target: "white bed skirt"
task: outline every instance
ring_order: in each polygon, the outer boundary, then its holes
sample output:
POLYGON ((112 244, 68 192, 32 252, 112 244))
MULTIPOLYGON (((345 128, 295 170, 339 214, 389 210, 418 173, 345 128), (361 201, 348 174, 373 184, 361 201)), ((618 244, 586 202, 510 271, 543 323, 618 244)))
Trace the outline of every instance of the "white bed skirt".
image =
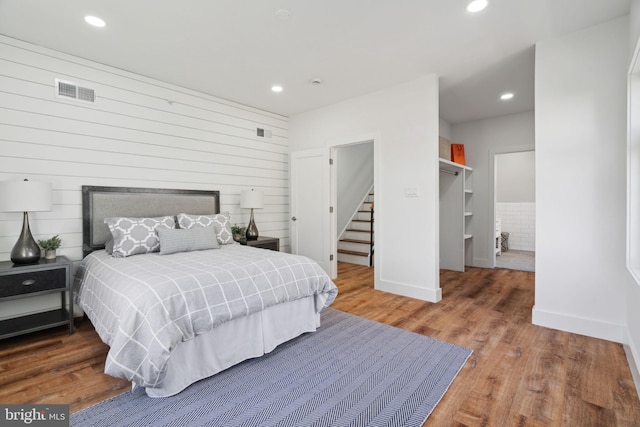
POLYGON ((181 343, 170 355, 165 378, 161 387, 144 389, 149 397, 167 397, 178 393, 196 381, 206 378, 247 359, 258 357, 273 350, 278 345, 307 332, 314 332, 319 325, 320 318, 315 309, 314 296, 272 306, 260 312, 225 323, 206 334, 198 335, 195 339, 181 343))

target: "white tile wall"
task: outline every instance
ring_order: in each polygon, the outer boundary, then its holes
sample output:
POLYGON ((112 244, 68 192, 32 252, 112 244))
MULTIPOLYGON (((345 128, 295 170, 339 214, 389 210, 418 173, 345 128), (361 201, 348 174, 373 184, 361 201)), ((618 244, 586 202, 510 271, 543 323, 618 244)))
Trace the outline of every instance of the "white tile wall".
POLYGON ((509 249, 535 251, 535 202, 500 202, 496 204, 496 215, 501 221, 502 232, 509 232, 509 249))

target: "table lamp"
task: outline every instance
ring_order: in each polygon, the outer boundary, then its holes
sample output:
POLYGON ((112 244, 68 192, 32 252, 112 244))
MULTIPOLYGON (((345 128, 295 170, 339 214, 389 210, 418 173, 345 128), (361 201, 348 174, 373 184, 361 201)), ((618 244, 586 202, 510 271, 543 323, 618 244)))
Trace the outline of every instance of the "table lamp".
POLYGON ((241 191, 240 206, 242 208, 250 208, 251 212, 249 224, 246 231, 246 240, 256 240, 258 237, 258 230, 255 224, 254 219, 254 208, 263 208, 263 196, 262 192, 252 189, 250 190, 241 191))
POLYGON ((18 239, 11 252, 11 260, 15 264, 33 264, 39 261, 41 253, 40 247, 34 239, 31 233, 28 220, 28 211, 47 211, 51 210, 52 198, 51 184, 42 182, 32 181, 25 180, 23 181, 0 181, 0 211, 9 212, 23 212, 23 223, 22 230, 18 239))

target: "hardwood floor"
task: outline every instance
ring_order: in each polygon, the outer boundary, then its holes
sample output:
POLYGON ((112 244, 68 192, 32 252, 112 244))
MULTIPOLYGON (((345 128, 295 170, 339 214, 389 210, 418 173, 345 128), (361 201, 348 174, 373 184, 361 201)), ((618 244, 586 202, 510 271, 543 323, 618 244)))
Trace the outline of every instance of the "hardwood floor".
POLYGON ((465 273, 441 271, 442 302, 435 304, 373 290, 373 271, 362 267, 345 264, 339 266, 339 297, 332 307, 360 316, 470 348, 474 351, 447 393, 426 422, 424 426, 564 426, 568 427, 599 426, 640 426, 640 404, 623 348, 620 344, 531 325, 531 312, 534 301, 534 273, 502 269, 468 268, 465 273))
POLYGON ((69 404, 72 413, 111 397, 130 390, 131 386, 129 382, 109 376, 103 373, 108 348, 100 339, 89 320, 75 320, 76 331, 68 336, 68 329, 64 326, 0 341, 0 402, 4 404, 23 403, 46 404, 69 404))
MULTIPOLYGON (((622 346, 618 344, 531 325, 531 311, 534 299, 534 273, 509 270, 469 268, 465 273, 442 271, 441 279, 444 300, 436 304, 373 290, 373 268, 340 263, 337 284, 340 292, 333 308, 470 348, 474 352, 424 426, 640 426, 640 404, 622 346)), ((67 335, 64 327, 0 341, 0 403, 67 403, 74 412, 130 389, 129 383, 102 374, 107 347, 102 343, 88 320, 76 320, 76 334, 67 335)))

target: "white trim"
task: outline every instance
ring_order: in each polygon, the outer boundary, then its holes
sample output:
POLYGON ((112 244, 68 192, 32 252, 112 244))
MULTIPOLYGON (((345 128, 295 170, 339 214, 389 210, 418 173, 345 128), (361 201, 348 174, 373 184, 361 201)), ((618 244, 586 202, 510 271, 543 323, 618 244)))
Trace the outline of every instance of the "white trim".
MULTIPOLYGON (((442 300, 442 291, 440 287, 436 289, 429 289, 397 282, 392 282, 380 279, 378 283, 376 284, 375 289, 395 294, 418 299, 430 302, 436 303, 442 300)), ((378 274, 376 268, 376 277, 378 274)))
MULTIPOLYGON (((374 289, 380 289, 381 277, 381 266, 380 257, 382 245, 384 244, 384 236, 380 226, 384 218, 384 214, 385 208, 381 209, 380 200, 382 200, 382 178, 381 174, 382 168, 382 138, 380 134, 376 133, 373 138, 374 142, 374 201, 375 217, 374 226, 375 250, 373 255, 374 275, 374 289)), ((439 262, 436 256, 436 267, 439 262)), ((439 288, 439 280, 437 283, 439 288)))
POLYGON ((628 335, 625 325, 606 322, 596 319, 569 315, 565 313, 561 313, 538 309, 534 306, 532 312, 532 324, 577 334, 616 342, 621 343, 625 343, 628 339, 628 335))
MULTIPOLYGON (((640 285, 640 273, 634 269, 632 258, 632 245, 638 243, 633 241, 633 236, 631 236, 631 230, 635 226, 632 209, 632 189, 638 184, 633 181, 632 164, 634 128, 634 122, 638 123, 638 119, 634 117, 634 111, 633 106, 638 103, 633 101, 634 87, 638 88, 639 82, 634 83, 634 77, 637 81, 640 75, 640 38, 635 47, 633 57, 630 63, 628 72, 627 95, 627 188, 627 196, 626 200, 627 204, 626 255, 626 266, 636 284, 640 285)), ((636 130, 639 126, 636 124, 636 130)), ((636 93, 640 90, 636 89, 636 93)), ((640 106, 635 107, 640 109, 640 106)))
POLYGON ((330 252, 334 256, 333 260, 330 260, 330 276, 332 279, 336 279, 338 275, 337 266, 338 257, 337 248, 338 239, 332 237, 337 235, 337 214, 336 210, 337 202, 337 161, 337 150, 336 146, 331 146, 329 149, 329 157, 332 162, 329 167, 330 184, 329 191, 329 205, 334 207, 333 211, 330 215, 329 222, 329 232, 331 237, 329 242, 330 252))
MULTIPOLYGON (((640 285, 640 277, 632 267, 631 254, 632 237, 630 232, 632 225, 631 199, 632 177, 631 168, 633 127, 632 126, 633 114, 632 105, 633 107, 632 95, 633 77, 640 74, 640 38, 636 44, 628 72, 627 101, 627 200, 627 226, 626 235, 627 239, 626 244, 626 267, 636 284, 640 285)), ((632 336, 629 332, 629 315, 627 315, 627 321, 626 338, 624 348, 627 359, 637 392, 640 396, 640 349, 637 348, 632 336)))
POLYGON ((640 358, 637 357, 639 353, 634 346, 630 336, 627 336, 627 343, 623 346, 632 376, 636 389, 638 395, 640 395, 640 358))
POLYGON ((481 268, 493 268, 496 266, 489 259, 485 258, 474 257, 473 260, 473 266, 481 268))

